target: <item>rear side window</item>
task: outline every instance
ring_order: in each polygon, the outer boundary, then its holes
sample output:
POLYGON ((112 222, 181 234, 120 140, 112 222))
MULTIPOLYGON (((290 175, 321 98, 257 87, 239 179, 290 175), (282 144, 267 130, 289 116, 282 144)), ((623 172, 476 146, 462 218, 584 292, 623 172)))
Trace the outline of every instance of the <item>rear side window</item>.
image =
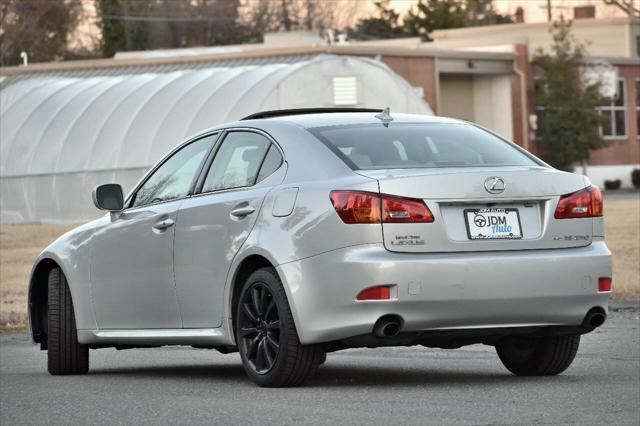
POLYGON ((490 133, 472 125, 461 123, 391 124, 387 128, 380 124, 323 127, 308 129, 311 133, 323 142, 352 168, 358 170, 420 168, 525 165, 538 165, 532 159, 504 141, 490 133))
POLYGON ((256 181, 256 183, 262 181, 267 177, 272 174, 281 166, 283 159, 281 154, 279 150, 272 144, 271 145, 264 160, 256 181))
POLYGON ((241 131, 236 131, 228 134, 224 140, 213 161, 209 170, 201 192, 206 192, 250 186, 254 185, 260 168, 271 145, 270 140, 257 133, 241 131))

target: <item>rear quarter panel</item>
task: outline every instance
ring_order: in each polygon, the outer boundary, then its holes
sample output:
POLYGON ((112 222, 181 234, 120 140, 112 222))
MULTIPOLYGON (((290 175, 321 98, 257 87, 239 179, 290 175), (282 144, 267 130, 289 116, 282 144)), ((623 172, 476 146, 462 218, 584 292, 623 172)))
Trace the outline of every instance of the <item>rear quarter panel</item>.
MULTIPOLYGON (((376 179, 356 174, 319 141, 305 129, 295 124, 259 119, 260 129, 270 134, 283 149, 287 166, 286 176, 280 185, 274 187, 266 196, 254 228, 237 256, 240 260, 254 252, 267 251, 275 264, 290 262, 346 246, 378 242, 382 241, 381 225, 345 225, 336 214, 330 199, 331 190, 348 189, 377 192, 379 187, 376 179), (288 199, 293 201, 293 208, 287 209, 282 214, 282 193, 288 199), (291 192, 295 192, 295 197, 291 197, 291 192)), ((251 126, 252 122, 248 120, 247 125, 251 126)))
MULTIPOLYGON (((262 120, 260 128, 270 134, 283 148, 287 165, 287 175, 281 184, 273 188, 266 196, 252 231, 233 261, 226 281, 227 318, 232 316, 231 303, 235 273, 242 261, 252 255, 260 255, 277 266, 345 247, 366 244, 382 243, 382 229, 380 224, 350 225, 344 224, 334 210, 330 198, 331 190, 348 189, 378 192, 378 182, 374 179, 356 174, 319 141, 303 128, 293 125, 284 126, 280 123, 271 123, 267 120, 262 120), (282 199, 293 202, 292 208, 282 208, 282 199)), ((301 289, 289 285, 290 279, 280 274, 289 300, 293 300, 292 294, 301 289)), ((296 306, 292 304, 291 308, 296 324, 299 319, 296 306)))

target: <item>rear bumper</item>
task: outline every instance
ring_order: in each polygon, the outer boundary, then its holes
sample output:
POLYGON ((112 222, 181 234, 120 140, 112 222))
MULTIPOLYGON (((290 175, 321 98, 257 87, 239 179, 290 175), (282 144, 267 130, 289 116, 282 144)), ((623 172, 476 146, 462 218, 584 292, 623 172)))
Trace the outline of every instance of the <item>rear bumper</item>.
POLYGON ((397 314, 404 320, 403 332, 445 329, 495 328, 558 325, 579 326, 590 308, 598 307, 607 312, 609 293, 598 293, 597 288, 598 277, 611 277, 611 254, 603 241, 595 241, 587 247, 566 249, 436 254, 389 253, 381 244, 364 245, 340 249, 298 261, 280 265, 277 269, 285 285, 301 342, 306 344, 333 341, 370 333, 376 320, 385 314, 397 314), (355 301, 356 295, 365 288, 382 284, 395 285, 391 301, 355 301))

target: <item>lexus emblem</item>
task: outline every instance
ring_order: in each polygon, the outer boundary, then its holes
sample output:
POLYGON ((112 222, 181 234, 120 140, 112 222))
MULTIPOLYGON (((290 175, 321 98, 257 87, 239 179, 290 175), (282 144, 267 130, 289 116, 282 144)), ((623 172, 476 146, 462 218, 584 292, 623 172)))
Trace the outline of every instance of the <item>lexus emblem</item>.
POLYGON ((490 177, 485 180, 484 186, 487 192, 493 194, 497 194, 501 193, 505 190, 506 186, 505 182, 502 178, 493 176, 495 177, 490 177))

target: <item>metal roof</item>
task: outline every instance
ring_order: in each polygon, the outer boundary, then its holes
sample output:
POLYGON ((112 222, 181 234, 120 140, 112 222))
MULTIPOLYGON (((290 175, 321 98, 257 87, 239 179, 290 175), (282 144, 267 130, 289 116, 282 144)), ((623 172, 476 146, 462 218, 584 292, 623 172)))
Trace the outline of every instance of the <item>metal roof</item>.
POLYGON ((130 69, 124 68, 46 73, 8 77, 0 91, 0 139, 0 175, 8 176, 148 166, 179 141, 207 127, 255 112, 264 98, 287 75, 312 61, 289 57, 286 62, 262 61, 246 61, 231 63, 216 63, 216 67, 193 64, 187 69, 176 69, 172 66, 160 66, 144 69, 130 69))
MULTIPOLYGON (((0 69, 0 71, 13 70, 6 78, 0 82, 0 90, 21 80, 46 76, 51 77, 64 77, 81 78, 152 73, 168 73, 176 71, 226 67, 253 66, 276 64, 291 64, 310 60, 317 57, 317 54, 300 54, 296 55, 256 57, 244 57, 240 58, 202 61, 193 60, 189 61, 157 62, 141 61, 107 60, 110 64, 119 65, 119 62, 123 62, 123 66, 101 66, 91 67, 88 63, 94 61, 71 61, 63 63, 35 64, 25 67, 13 67, 0 69), (79 65, 83 64, 87 67, 58 67, 59 64, 65 65, 73 62, 79 65)), ((106 60, 100 60, 101 65, 106 60)))
POLYGON ((216 125, 236 120, 262 110, 293 108, 327 107, 335 105, 335 77, 347 76, 358 85, 351 88, 358 93, 356 107, 391 106, 392 110, 428 114, 433 112, 416 90, 382 63, 369 59, 330 55, 276 58, 156 65, 145 68, 114 67, 102 69, 64 70, 60 69, 8 76, 0 88, 0 222, 57 221, 80 221, 93 217, 97 214, 90 201, 91 188, 99 183, 117 182, 130 189, 147 169, 172 148, 190 136, 216 125))
MULTIPOLYGON (((217 62, 215 67, 200 67, 180 70, 164 67, 133 72, 126 68, 33 74, 23 78, 9 77, 0 91, 0 175, 5 176, 62 173, 83 170, 98 170, 149 166, 179 141, 213 125, 235 120, 261 110, 266 100, 286 78, 302 68, 326 62, 338 72, 340 63, 347 67, 383 71, 392 81, 406 83, 381 63, 366 59, 328 56, 324 55, 313 59, 288 57, 287 62, 259 61, 228 64, 217 62)), ((327 104, 310 96, 307 106, 327 104)), ((431 112, 427 106, 424 110, 406 112, 431 112)))

